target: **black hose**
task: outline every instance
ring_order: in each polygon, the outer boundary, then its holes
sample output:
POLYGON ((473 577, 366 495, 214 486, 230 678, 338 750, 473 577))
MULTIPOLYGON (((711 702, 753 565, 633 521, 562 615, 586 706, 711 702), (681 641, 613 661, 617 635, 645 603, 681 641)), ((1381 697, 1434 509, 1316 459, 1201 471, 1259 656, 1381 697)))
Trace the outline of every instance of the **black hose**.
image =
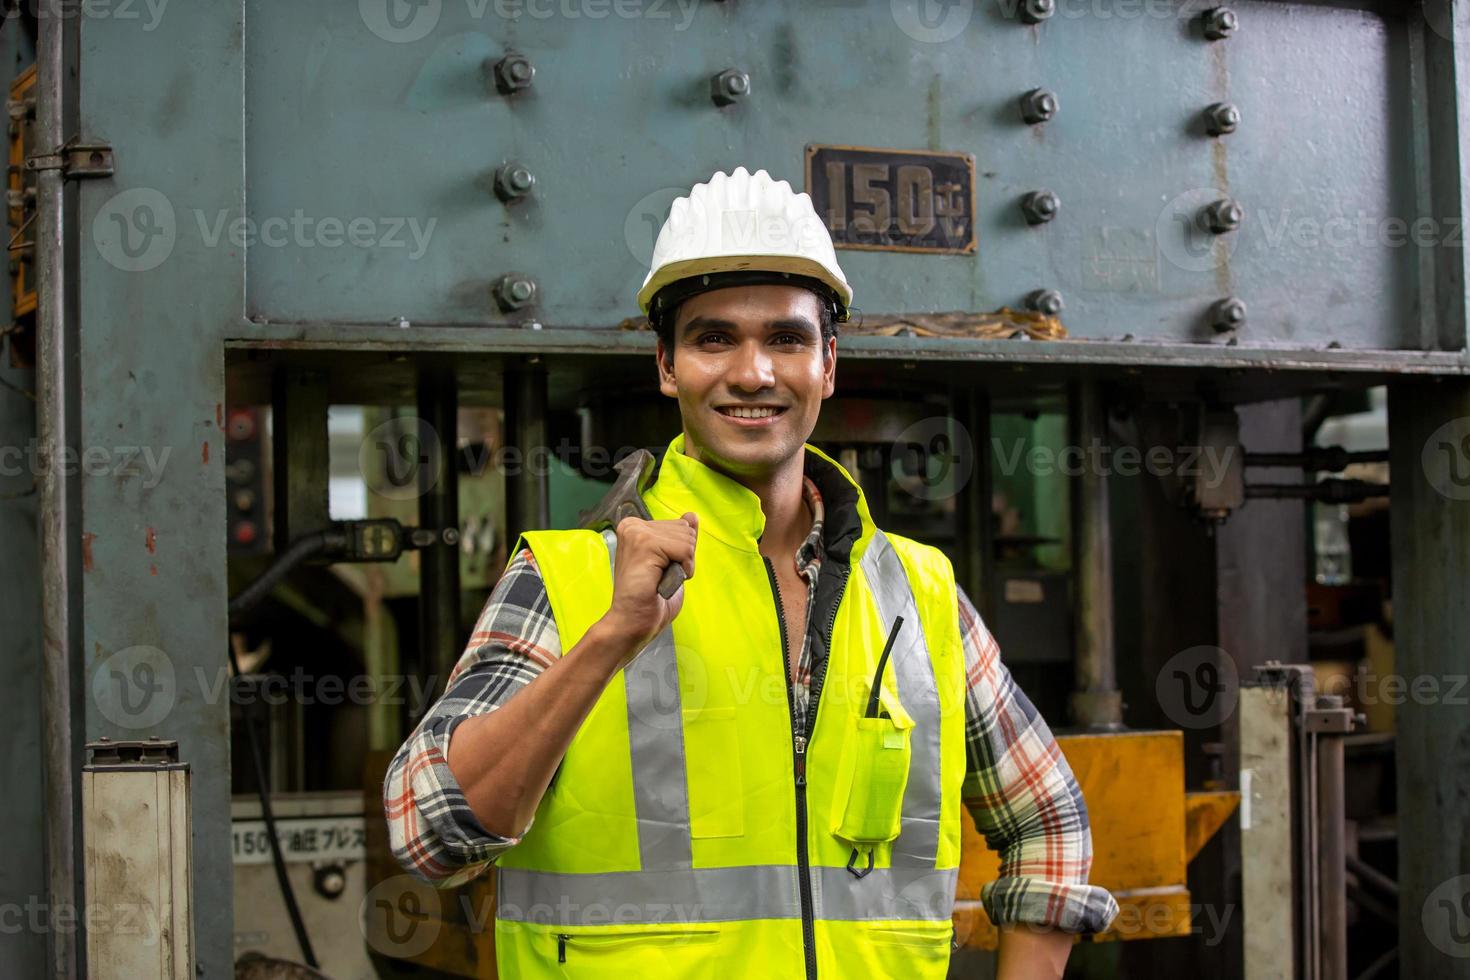
MULTIPOLYGON (((299 945, 306 962, 313 970, 319 968, 289 877, 277 834, 274 816, 271 808, 261 747, 253 713, 246 707, 243 711, 255 776, 256 786, 278 883, 299 945)), ((258 605, 289 572, 309 558, 330 548, 339 549, 345 545, 345 533, 336 529, 328 529, 303 536, 293 542, 269 567, 264 573, 228 603, 228 612, 231 619, 241 616, 258 605)), ((227 645, 227 653, 236 684, 244 680, 232 645, 227 645)))
POLYGON ((329 529, 299 537, 270 565, 264 573, 228 603, 228 614, 232 620, 254 608, 293 569, 307 559, 331 547, 341 547, 345 545, 345 534, 339 530, 329 529))
MULTIPOLYGON (((278 882, 297 940, 307 964, 314 969, 320 969, 295 897, 277 835, 275 822, 266 783, 263 759, 254 718, 247 705, 243 710, 256 780, 256 785, 278 882)), ((243 679, 232 644, 227 646, 229 659, 237 684, 243 679)))

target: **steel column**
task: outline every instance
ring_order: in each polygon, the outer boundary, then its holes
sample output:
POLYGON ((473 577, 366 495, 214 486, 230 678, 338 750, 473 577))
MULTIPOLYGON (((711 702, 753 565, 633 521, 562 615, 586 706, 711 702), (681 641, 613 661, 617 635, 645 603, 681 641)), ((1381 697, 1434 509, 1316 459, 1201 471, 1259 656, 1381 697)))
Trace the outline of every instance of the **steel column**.
MULTIPOLYGON (((1345 794, 1344 748, 1340 735, 1319 735, 1315 740, 1315 760, 1317 772, 1317 849, 1319 892, 1320 976, 1325 980, 1347 980, 1347 924, 1345 816, 1343 811, 1345 794)), ((1318 701, 1335 701, 1340 708, 1341 698, 1323 698, 1318 701)))
MULTIPOLYGON (((546 429, 547 379, 544 365, 533 355, 506 372, 504 380, 504 436, 508 449, 512 447, 519 451, 518 464, 506 475, 507 541, 514 542, 522 531, 546 528, 549 524, 548 476, 544 465, 533 465, 531 452, 541 446, 544 452, 547 440, 546 429)), ((507 453, 508 461, 517 458, 507 453)))
POLYGON ((278 555, 284 553, 294 540, 325 529, 329 523, 329 482, 328 397, 326 379, 320 373, 287 366, 281 369, 274 379, 272 398, 272 456, 274 547, 278 555))
MULTIPOLYGON (((80 908, 84 905, 81 871, 80 764, 85 734, 80 626, 81 557, 80 486, 74 471, 70 476, 59 462, 79 449, 79 384, 74 286, 68 276, 68 238, 75 239, 76 221, 66 219, 77 203, 58 170, 42 170, 37 175, 37 216, 33 226, 38 284, 37 334, 39 443, 43 461, 40 481, 43 648, 42 718, 44 762, 45 840, 49 901, 51 909, 80 908)), ((39 16, 36 152, 58 147, 76 131, 76 94, 67 82, 75 68, 78 19, 61 15, 61 0, 45 0, 39 16)), ((50 929, 50 977, 71 980, 85 975, 85 934, 78 930, 50 929)))
POLYGON ((1074 566, 1077 588, 1076 655, 1075 663, 1076 683, 1071 702, 1073 721, 1082 727, 1108 729, 1122 727, 1122 701, 1117 682, 1113 619, 1113 581, 1108 477, 1104 466, 1093 463, 1102 457, 1089 451, 1095 445, 1107 445, 1107 414, 1098 385, 1090 380, 1074 385, 1070 400, 1070 448, 1081 450, 1081 474, 1073 484, 1074 566))
POLYGON ((426 455, 418 472, 420 483, 419 526, 439 533, 437 542, 420 552, 420 641, 419 664, 436 688, 441 678, 446 680, 459 656, 460 570, 458 539, 459 513, 457 431, 457 383, 452 364, 430 361, 420 366, 418 385, 418 416, 437 433, 439 452, 426 455), (456 530, 447 540, 442 533, 446 528, 456 530))
POLYGON ((1470 940, 1463 911, 1470 898, 1470 712, 1448 695, 1454 680, 1465 675, 1464 644, 1470 633, 1470 607, 1463 585, 1470 577, 1470 384, 1456 379, 1433 383, 1391 385, 1389 407, 1392 484, 1392 520, 1395 669, 1416 691, 1427 678, 1443 696, 1407 698, 1396 710, 1399 865, 1399 939, 1401 976, 1470 980, 1470 940))

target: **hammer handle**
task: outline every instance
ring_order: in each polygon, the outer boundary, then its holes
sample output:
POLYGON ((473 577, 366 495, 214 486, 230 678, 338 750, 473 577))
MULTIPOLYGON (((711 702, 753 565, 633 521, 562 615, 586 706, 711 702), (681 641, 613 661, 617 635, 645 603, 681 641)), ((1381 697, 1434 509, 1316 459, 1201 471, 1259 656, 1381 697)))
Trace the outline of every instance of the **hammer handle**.
POLYGON ((666 567, 659 583, 658 592, 661 597, 669 599, 685 581, 685 574, 682 565, 676 562, 666 567))

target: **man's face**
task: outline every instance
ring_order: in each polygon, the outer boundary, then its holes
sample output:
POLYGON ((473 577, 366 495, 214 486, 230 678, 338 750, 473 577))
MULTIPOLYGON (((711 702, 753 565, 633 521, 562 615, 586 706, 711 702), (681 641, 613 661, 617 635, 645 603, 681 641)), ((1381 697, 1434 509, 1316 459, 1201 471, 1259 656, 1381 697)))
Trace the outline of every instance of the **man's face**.
POLYGON ((679 400, 687 454, 735 477, 767 475, 799 451, 814 429, 822 401, 834 392, 836 337, 822 343, 819 299, 809 290, 795 286, 760 285, 717 289, 694 296, 681 304, 672 334, 674 353, 671 364, 662 342, 657 346, 661 392, 679 400))

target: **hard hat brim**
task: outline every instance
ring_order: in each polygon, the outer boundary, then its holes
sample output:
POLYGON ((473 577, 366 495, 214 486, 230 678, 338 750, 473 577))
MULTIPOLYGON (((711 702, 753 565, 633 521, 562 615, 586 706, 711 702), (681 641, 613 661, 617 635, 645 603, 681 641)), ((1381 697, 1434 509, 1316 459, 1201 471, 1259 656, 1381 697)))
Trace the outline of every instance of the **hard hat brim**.
POLYGON ((637 299, 642 313, 648 314, 653 299, 659 291, 672 283, 697 276, 724 272, 763 271, 783 273, 815 279, 829 287, 845 307, 850 305, 853 293, 850 286, 822 263, 802 256, 761 254, 757 255, 702 256, 661 265, 647 280, 638 292, 637 299))

